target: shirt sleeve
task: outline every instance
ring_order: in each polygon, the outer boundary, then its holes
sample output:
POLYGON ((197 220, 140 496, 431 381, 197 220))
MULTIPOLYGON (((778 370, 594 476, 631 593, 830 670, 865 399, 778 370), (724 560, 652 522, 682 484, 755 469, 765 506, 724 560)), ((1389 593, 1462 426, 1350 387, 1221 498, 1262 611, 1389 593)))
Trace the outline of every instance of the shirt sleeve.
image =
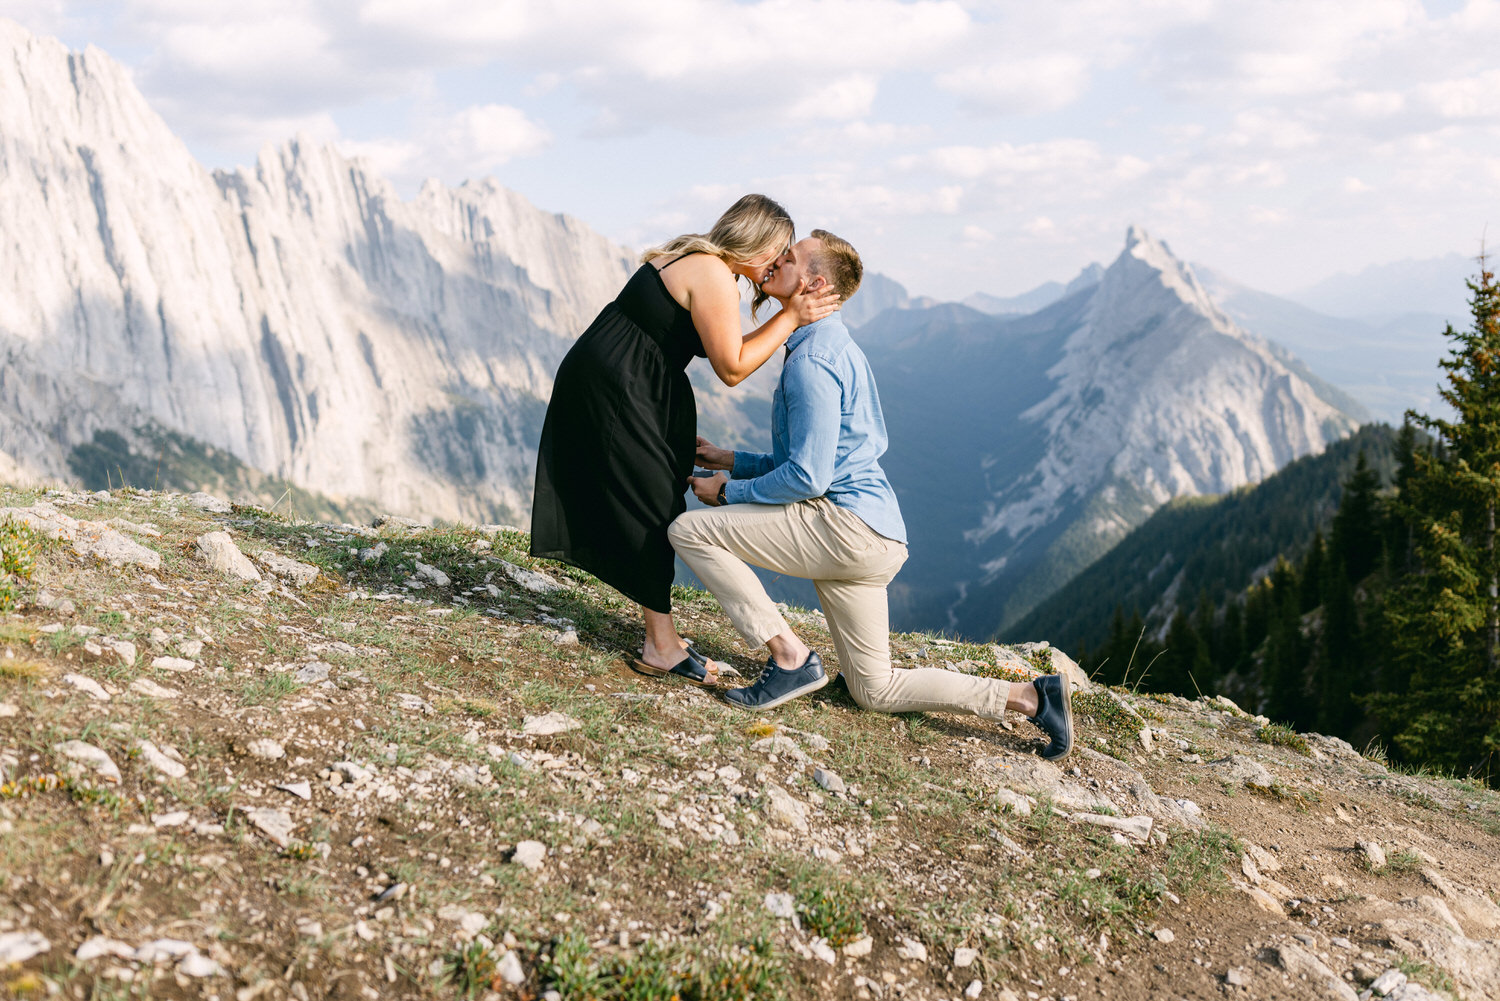
POLYGON ((823 359, 805 356, 790 360, 783 374, 787 412, 788 455, 786 461, 754 478, 739 479, 739 454, 735 457, 737 478, 726 486, 726 503, 788 504, 825 495, 832 482, 842 416, 842 385, 835 372, 823 359))
POLYGON ((733 465, 729 475, 734 479, 751 479, 765 475, 775 468, 774 456, 769 453, 757 453, 745 451, 734 451, 733 456, 733 465))

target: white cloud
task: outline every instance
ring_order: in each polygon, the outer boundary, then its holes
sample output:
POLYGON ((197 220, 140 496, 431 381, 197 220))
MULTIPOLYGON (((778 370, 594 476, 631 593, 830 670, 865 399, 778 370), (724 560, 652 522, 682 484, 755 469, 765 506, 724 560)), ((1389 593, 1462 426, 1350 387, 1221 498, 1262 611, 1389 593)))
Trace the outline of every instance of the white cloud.
POLYGON ((964 244, 971 247, 978 247, 993 242, 995 238, 994 234, 980 226, 970 224, 962 227, 960 237, 964 244))
POLYGON ((536 155, 552 142, 551 134, 517 108, 492 104, 471 106, 427 124, 415 139, 340 140, 338 144, 347 154, 362 157, 380 174, 399 183, 410 185, 430 177, 451 180, 483 177, 515 158, 536 155))
POLYGON ((957 96, 968 106, 988 111, 1030 113, 1056 110, 1072 103, 1084 92, 1089 80, 1088 63, 1082 56, 1068 53, 1048 53, 1039 56, 1015 58, 1000 55, 994 62, 966 67, 937 75, 936 82, 940 88, 957 96))

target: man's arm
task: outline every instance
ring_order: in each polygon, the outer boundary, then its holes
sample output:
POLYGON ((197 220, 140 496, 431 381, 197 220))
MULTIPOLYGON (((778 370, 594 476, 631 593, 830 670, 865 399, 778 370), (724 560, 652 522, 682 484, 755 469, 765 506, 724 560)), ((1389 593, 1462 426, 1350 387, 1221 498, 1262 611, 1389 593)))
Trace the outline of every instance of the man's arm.
POLYGON ((837 450, 842 410, 842 386, 831 368, 820 359, 806 356, 789 361, 783 375, 787 412, 788 460, 777 466, 759 462, 771 458, 750 453, 735 453, 734 479, 725 488, 726 503, 787 504, 822 496, 831 484, 837 450), (743 477, 742 470, 753 475, 743 477), (741 455, 747 457, 742 466, 741 455))

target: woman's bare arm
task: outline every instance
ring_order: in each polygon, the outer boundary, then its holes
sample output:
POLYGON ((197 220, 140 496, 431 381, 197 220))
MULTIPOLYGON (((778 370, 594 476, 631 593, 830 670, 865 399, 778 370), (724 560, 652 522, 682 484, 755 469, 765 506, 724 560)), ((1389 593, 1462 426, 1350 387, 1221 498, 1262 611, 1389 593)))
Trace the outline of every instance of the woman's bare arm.
POLYGON ((825 317, 838 308, 838 295, 825 290, 795 295, 788 306, 782 309, 750 334, 742 334, 739 291, 732 272, 721 260, 707 255, 694 255, 673 267, 673 272, 683 267, 684 273, 671 276, 677 280, 669 284, 669 290, 689 310, 715 374, 728 386, 735 386, 757 370, 778 350, 798 327, 825 317))

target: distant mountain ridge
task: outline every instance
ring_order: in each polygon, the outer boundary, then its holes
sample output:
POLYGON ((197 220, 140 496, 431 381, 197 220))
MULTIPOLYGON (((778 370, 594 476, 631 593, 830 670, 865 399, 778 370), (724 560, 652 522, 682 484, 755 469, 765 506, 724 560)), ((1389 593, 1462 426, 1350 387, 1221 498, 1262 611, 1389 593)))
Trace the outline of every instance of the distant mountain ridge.
POLYGON ((1081 648, 1098 649, 1109 633, 1112 614, 1118 607, 1126 617, 1139 613, 1149 636, 1159 640, 1177 611, 1191 612, 1202 591, 1216 605, 1241 598, 1249 586, 1267 574, 1278 555, 1297 560, 1319 530, 1326 536, 1343 489, 1361 452, 1385 480, 1391 477, 1396 433, 1388 426, 1373 423, 1317 455, 1304 456, 1259 483, 1218 496, 1184 498, 1165 505, 1103 556, 1028 614, 1009 631, 1014 636, 1045 635, 1076 658, 1081 648))
POLYGON ((1213 301, 1187 265, 1138 227, 1130 229, 1124 250, 1098 281, 1032 315, 997 318, 959 305, 883 313, 859 332, 879 379, 892 443, 884 463, 906 510, 923 512, 912 528, 912 556, 894 592, 896 622, 981 637, 1005 630, 1171 498, 1221 492, 1261 480, 1297 457, 1317 452, 1354 430, 1359 420, 1341 408, 1344 398, 1300 374, 1284 353, 1235 325, 1213 301))

